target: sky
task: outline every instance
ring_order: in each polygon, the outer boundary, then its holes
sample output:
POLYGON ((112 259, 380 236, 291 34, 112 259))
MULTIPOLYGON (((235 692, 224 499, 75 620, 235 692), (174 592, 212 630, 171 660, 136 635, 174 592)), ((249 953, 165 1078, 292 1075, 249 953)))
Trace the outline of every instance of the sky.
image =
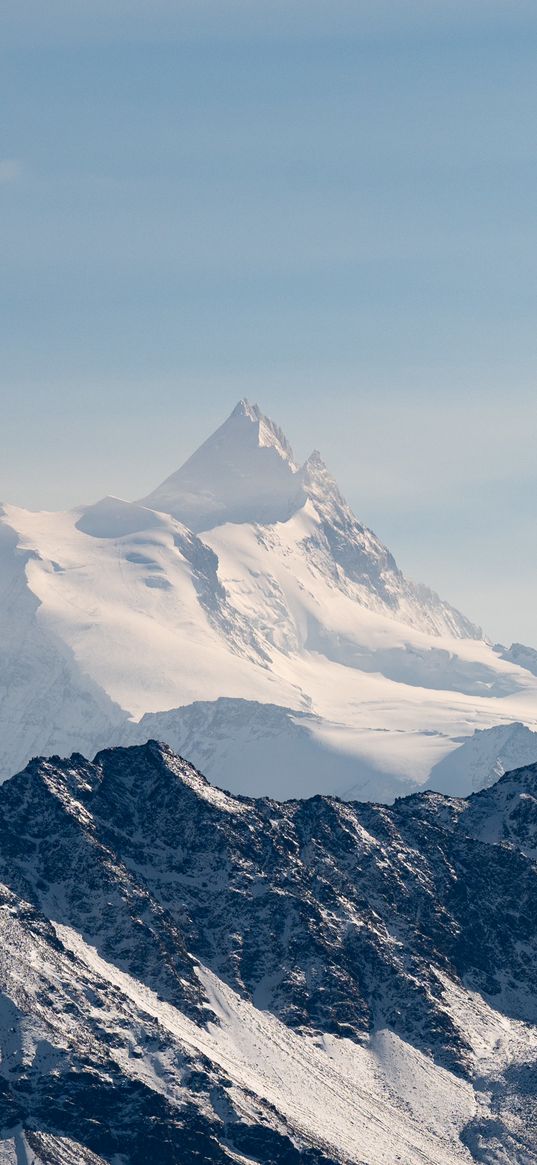
POLYGON ((1 420, 0 499, 32 508, 65 508, 109 494, 141 497, 178 466, 245 395, 282 425, 301 459, 319 447, 356 512, 389 545, 407 574, 432 585, 483 627, 493 640, 537 643, 536 569, 537 303, 537 7, 522 0, 404 0, 48 0, 0 7, 0 388, 1 420))

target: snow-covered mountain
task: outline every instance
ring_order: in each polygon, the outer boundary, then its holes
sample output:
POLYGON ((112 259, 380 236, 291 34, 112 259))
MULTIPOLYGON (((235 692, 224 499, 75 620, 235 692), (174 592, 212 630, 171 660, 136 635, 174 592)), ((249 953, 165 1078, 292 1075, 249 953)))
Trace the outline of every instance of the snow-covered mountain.
POLYGON ((297 802, 237 799, 218 790, 163 745, 151 744, 105 751, 92 764, 82 758, 37 760, 0 788, 0 1161, 38 1165, 194 1165, 198 1162, 284 1165, 535 1165, 537 1158, 535 1079, 537 1070, 537 765, 505 776, 465 802, 428 792, 401 799, 391 808, 319 797, 297 802))
POLYGON ((459 747, 445 757, 434 766, 424 787, 456 797, 463 797, 491 785, 507 771, 535 763, 537 756, 537 733, 530 730, 523 724, 515 723, 508 725, 501 725, 485 730, 476 730, 472 736, 461 739, 459 747))
POLYGON ((300 467, 282 431, 244 400, 221 427, 181 469, 139 503, 110 498, 68 513, 34 513, 5 504, 0 518, 0 772, 4 778, 38 752, 88 751, 138 738, 146 729, 181 747, 188 738, 191 756, 206 762, 212 780, 222 775, 234 790, 267 793, 322 791, 391 797, 428 778, 434 766, 475 731, 517 722, 537 728, 537 679, 525 659, 502 658, 471 622, 432 592, 405 579, 387 548, 356 518, 316 452, 300 467), (215 749, 224 734, 221 700, 233 702, 235 728, 241 719, 240 742, 215 749), (282 767, 270 764, 264 750, 277 750, 282 767))
POLYGON ((270 524, 286 520, 306 503, 303 474, 295 463, 292 449, 280 428, 247 401, 242 399, 224 424, 189 458, 187 462, 141 502, 145 507, 171 514, 197 533, 229 522, 270 524))
POLYGON ((390 801, 419 787, 417 782, 396 777, 387 761, 384 770, 380 758, 368 760, 364 752, 357 765, 355 734, 310 713, 252 701, 222 698, 211 702, 199 702, 167 712, 145 714, 138 723, 128 722, 121 735, 120 744, 141 744, 150 739, 164 740, 179 754, 189 758, 209 779, 236 794, 248 795, 252 788, 269 791, 272 797, 283 800, 326 793, 350 799, 390 801))
POLYGON ((509 649, 500 644, 495 645, 494 650, 499 654, 500 658, 513 662, 521 666, 535 675, 537 675, 537 650, 520 643, 512 643, 509 649))
POLYGON ((297 466, 292 449, 281 429, 261 413, 260 408, 242 399, 227 420, 182 467, 142 501, 141 505, 169 514, 198 533, 229 525, 278 526, 301 514, 307 526, 309 556, 339 584, 349 581, 360 587, 363 605, 396 613, 425 630, 481 639, 481 631, 427 588, 416 586, 404 579, 391 554, 375 535, 355 518, 317 451, 313 452, 301 468, 297 466))

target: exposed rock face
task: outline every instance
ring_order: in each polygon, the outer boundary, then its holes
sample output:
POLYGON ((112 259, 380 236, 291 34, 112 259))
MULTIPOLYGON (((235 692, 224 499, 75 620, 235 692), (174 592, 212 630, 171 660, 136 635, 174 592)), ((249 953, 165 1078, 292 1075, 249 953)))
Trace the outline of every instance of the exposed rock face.
POLYGON ((505 776, 498 783, 463 802, 431 792, 403 798, 390 807, 319 797, 287 803, 233 797, 210 786, 198 772, 164 746, 151 742, 145 746, 107 750, 90 763, 81 758, 37 760, 0 788, 0 1043, 0 1127, 7 1147, 38 1162, 170 1162, 355 1163, 452 1165, 460 1161, 535 1163, 535 1101, 537 964, 537 765, 505 776))

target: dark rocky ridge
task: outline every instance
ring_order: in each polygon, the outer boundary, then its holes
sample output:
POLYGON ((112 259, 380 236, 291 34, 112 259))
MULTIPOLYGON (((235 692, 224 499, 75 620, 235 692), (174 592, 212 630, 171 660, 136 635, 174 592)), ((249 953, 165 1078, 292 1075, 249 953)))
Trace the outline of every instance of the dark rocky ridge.
MULTIPOLYGON (((205 1024, 209 1013, 195 969, 199 961, 240 993, 297 1031, 330 1033, 363 1043, 372 1031, 387 1027, 453 1073, 472 1077, 472 1043, 445 1001, 442 977, 480 993, 504 1016, 535 1022, 537 990, 537 766, 506 775, 494 786, 462 802, 429 792, 401 799, 390 807, 319 797, 287 803, 230 797, 211 787, 199 773, 165 746, 152 742, 143 746, 103 751, 92 764, 80 756, 35 761, 0 788, 0 870, 5 918, 14 917, 29 949, 45 948, 57 971, 30 1000, 13 1000, 9 993, 10 963, 4 952, 1 987, 13 1010, 13 1031, 41 993, 51 993, 46 1004, 64 1018, 84 1011, 69 978, 80 976, 52 923, 69 926, 109 963, 148 988, 197 1024, 205 1024)), ((0 1124, 5 1131, 21 1124, 35 1140, 67 1136, 80 1144, 80 1159, 141 1163, 248 1160, 316 1165, 333 1159, 319 1145, 300 1145, 269 1120, 246 1125, 230 1104, 223 1075, 186 1052, 180 1073, 191 1098, 180 1106, 121 1071, 106 1050, 111 1037, 97 1017, 83 1047, 71 1048, 68 1036, 52 1071, 20 1064, 0 1072, 0 1124), (195 1100, 211 1095, 210 1117, 195 1100)), ((504 1160, 536 1161, 528 1139, 521 1154, 504 1160)), ((69 1161, 51 1145, 42 1161, 69 1161)), ((93 986, 98 1016, 109 1000, 93 986)), ((483 1144, 483 1135, 467 1130, 467 1145, 483 1144)), ((142 1039, 160 1039, 148 1020, 142 1039)), ((505 1158, 484 1155, 474 1159, 493 1162, 505 1158)))

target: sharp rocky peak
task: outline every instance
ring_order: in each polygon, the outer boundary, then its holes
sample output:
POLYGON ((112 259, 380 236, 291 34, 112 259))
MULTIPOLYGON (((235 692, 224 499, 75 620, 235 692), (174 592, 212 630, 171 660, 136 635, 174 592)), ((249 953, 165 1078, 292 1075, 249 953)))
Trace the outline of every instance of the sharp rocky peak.
POLYGON ((161 813, 164 805, 186 797, 190 800, 195 799, 221 811, 234 811, 236 799, 212 786, 204 776, 189 762, 177 754, 165 743, 151 739, 144 744, 106 749, 97 754, 93 763, 102 777, 98 787, 99 803, 106 801, 117 811, 120 819, 127 802, 135 806, 135 812, 144 818, 151 804, 156 812, 161 813))
POLYGON ((304 464, 303 471, 308 471, 312 473, 319 472, 327 472, 326 464, 319 450, 314 449, 304 464))
POLYGON ((145 507, 170 514, 199 535, 226 524, 272 525, 286 522, 309 502, 313 508, 318 533, 303 543, 306 554, 315 556, 320 570, 346 587, 348 583, 358 585, 360 599, 435 634, 448 633, 463 637, 482 638, 482 632, 432 592, 405 579, 388 549, 372 531, 358 520, 316 450, 300 468, 295 462, 292 449, 283 431, 260 411, 259 406, 242 399, 222 426, 173 474, 140 503, 145 507))
POLYGON ((252 421, 256 421, 260 419, 262 414, 258 405, 257 404, 253 404, 246 398, 241 398, 230 415, 232 417, 246 417, 252 421))
POLYGON ((258 406, 243 398, 227 419, 178 470, 142 501, 142 505, 171 514, 198 533, 228 522, 255 522, 268 523, 287 519, 305 500, 292 448, 281 428, 263 414, 258 406))
POLYGON ((293 450, 283 430, 273 421, 262 412, 258 404, 251 404, 247 398, 242 398, 238 403, 225 424, 230 426, 233 421, 247 422, 248 427, 243 426, 243 432, 250 440, 252 435, 257 441, 259 448, 273 448, 283 460, 288 462, 293 472, 297 471, 293 450))
MULTIPOLYGON (((263 524, 286 520, 309 500, 321 511, 323 519, 335 521, 340 529, 346 527, 351 537, 367 529, 355 518, 318 450, 314 450, 301 467, 296 463, 292 447, 282 429, 246 398, 241 398, 227 419, 181 467, 140 503, 144 506, 170 513, 198 533, 227 522, 254 522, 263 524)), ((368 532, 368 548, 380 549, 383 559, 386 551, 380 542, 368 532)))
POLYGON ((71 802, 102 813, 106 804, 110 822, 117 813, 116 824, 121 824, 126 814, 146 817, 151 803, 161 811, 169 800, 196 800, 224 812, 242 811, 242 801, 216 788, 189 762, 177 754, 165 743, 150 738, 144 744, 102 749, 91 762, 76 752, 66 759, 59 756, 33 758, 24 770, 0 787, 0 812, 12 794, 23 804, 37 795, 51 797, 65 807, 71 802))

